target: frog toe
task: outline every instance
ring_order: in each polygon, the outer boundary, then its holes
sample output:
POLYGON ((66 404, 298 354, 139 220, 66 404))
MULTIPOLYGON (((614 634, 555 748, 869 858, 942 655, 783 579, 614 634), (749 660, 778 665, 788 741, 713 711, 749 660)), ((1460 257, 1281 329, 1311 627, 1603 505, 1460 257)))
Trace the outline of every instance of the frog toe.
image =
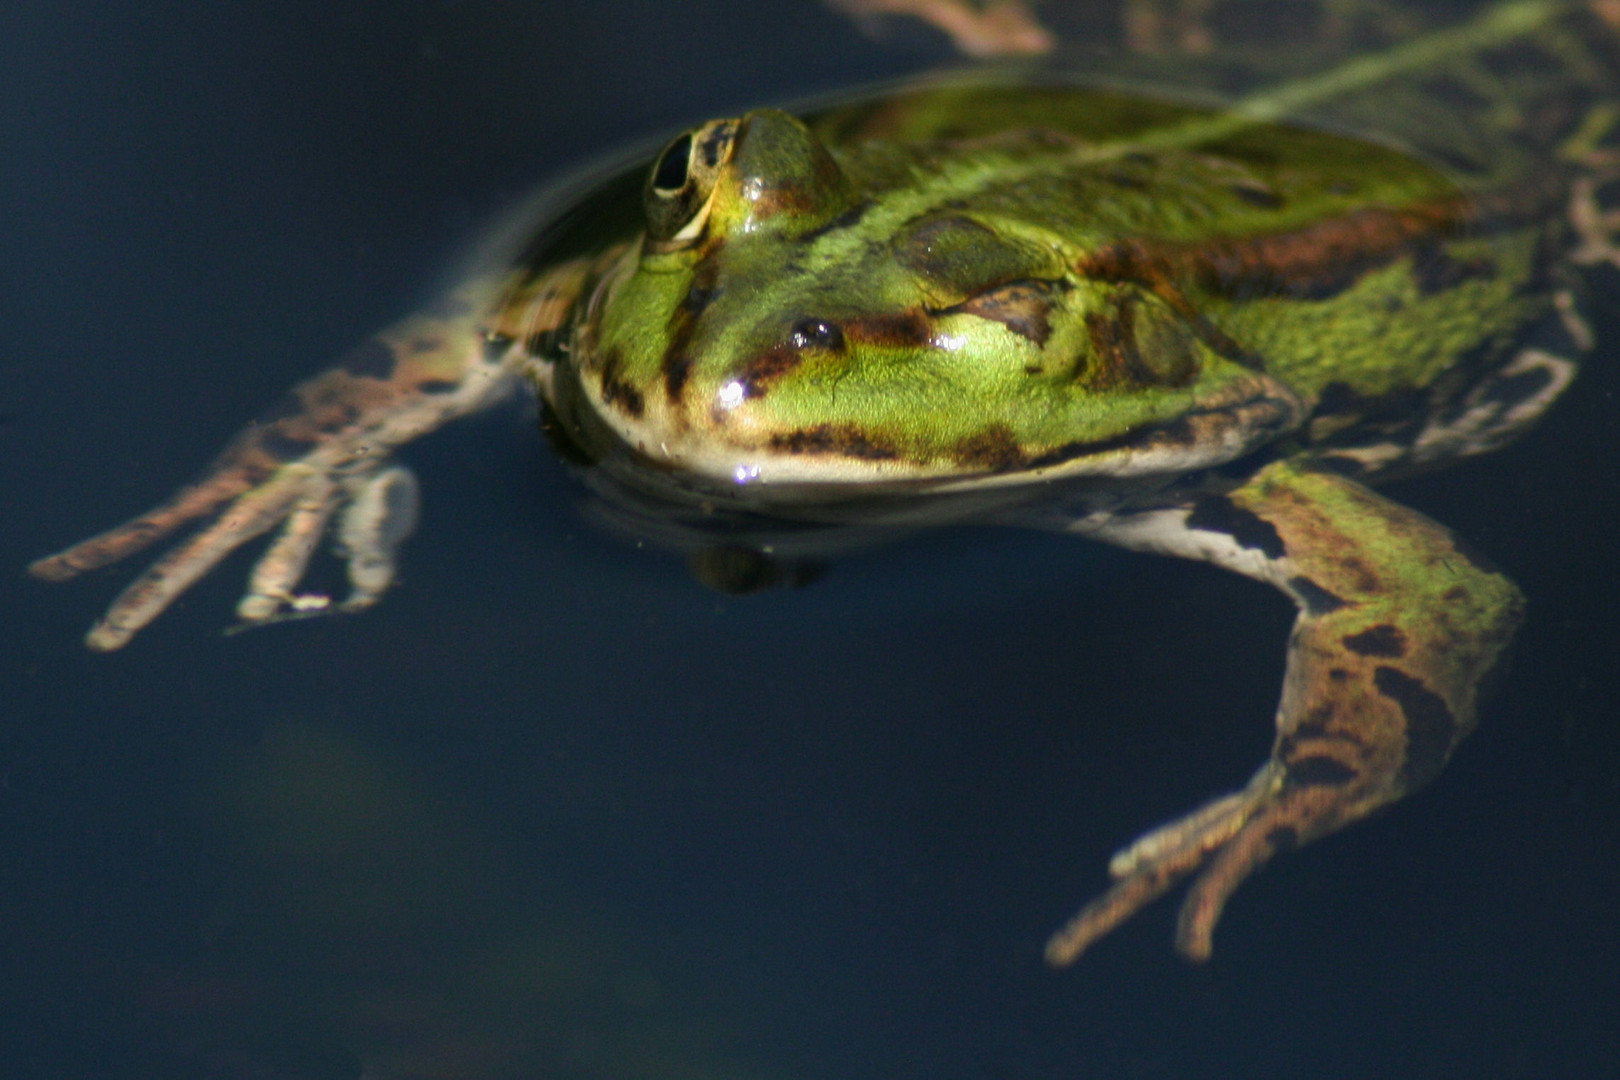
POLYGON ((94 651, 113 651, 128 643, 138 631, 155 619, 178 597, 238 547, 270 530, 292 510, 313 475, 305 466, 287 466, 260 485, 235 498, 214 521, 163 555, 128 586, 86 636, 86 644, 94 651))
MULTIPOLYGON (((1243 836, 1255 815, 1279 785, 1280 768, 1268 762, 1243 790, 1213 800, 1194 812, 1147 833, 1116 854, 1110 862, 1110 873, 1116 884, 1079 911, 1048 942, 1044 956, 1051 965, 1060 967, 1071 964, 1092 944, 1207 863, 1213 854, 1227 850, 1236 838, 1243 836)), ((1181 952, 1196 960, 1208 957, 1208 934, 1225 898, 1246 875, 1239 875, 1219 897, 1207 924, 1199 923, 1204 932, 1202 956, 1182 945, 1181 952)))

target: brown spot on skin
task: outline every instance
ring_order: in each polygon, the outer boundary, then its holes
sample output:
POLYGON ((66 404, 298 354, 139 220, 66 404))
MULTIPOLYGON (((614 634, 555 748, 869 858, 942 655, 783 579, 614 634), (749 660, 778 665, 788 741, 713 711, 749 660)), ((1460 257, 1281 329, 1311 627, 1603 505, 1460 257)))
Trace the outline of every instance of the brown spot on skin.
POLYGON ((665 385, 666 395, 671 402, 679 402, 693 365, 693 358, 683 350, 677 350, 676 345, 680 343, 673 340, 666 350, 661 362, 665 385))
POLYGON ((845 321, 840 324, 845 339, 866 345, 885 346, 898 348, 927 346, 932 335, 932 322, 925 313, 917 308, 899 312, 869 314, 845 321))
POLYGON ((382 380, 389 379, 393 375, 397 361, 394 351, 381 340, 371 339, 346 354, 340 362, 340 368, 352 376, 382 380))
POLYGON ((1329 679, 1334 682, 1341 683, 1348 681, 1350 678, 1350 672, 1341 668, 1332 668, 1329 672, 1329 679))
POLYGON ((1372 569, 1360 558, 1353 556, 1345 556, 1338 561, 1338 568, 1345 574, 1354 576, 1354 585, 1357 593, 1370 596, 1384 591, 1382 581, 1372 569))
POLYGON ((979 433, 961 440, 953 449, 953 457, 959 464, 991 473, 1009 471, 1023 464, 1024 454, 1009 428, 1002 424, 992 424, 979 433))
POLYGON ((1351 651, 1365 657, 1399 658, 1405 655, 1407 647, 1405 636, 1399 628, 1389 624, 1381 624, 1361 632, 1341 638, 1342 644, 1351 651))
POLYGON ((1044 347, 1051 331, 1048 316, 1053 306, 1053 285, 1040 281, 1020 281, 1006 284, 979 294, 962 303, 943 310, 943 314, 967 314, 999 322, 1012 332, 1044 347))
POLYGON ((772 436, 770 446, 774 449, 794 454, 834 454, 866 460, 891 460, 900 456, 893 447, 870 439, 866 434, 849 425, 824 424, 772 436))
POLYGON ((1336 218, 1321 220, 1291 231, 1243 239, 1216 239, 1200 243, 1132 240, 1108 244, 1078 263, 1080 273, 1100 280, 1137 282, 1149 288, 1180 312, 1197 314, 1181 292, 1192 286, 1226 297, 1245 299, 1262 296, 1283 296, 1316 299, 1330 298, 1357 281, 1368 270, 1387 265, 1411 250, 1412 242, 1451 234, 1470 217, 1473 209, 1464 198, 1441 198, 1395 210, 1373 207, 1355 210, 1336 218))
POLYGON ((640 392, 621 379, 622 356, 616 348, 606 354, 601 365, 600 381, 602 402, 609 407, 617 408, 633 418, 638 418, 644 413, 645 403, 640 392))
POLYGON ((411 340, 410 349, 413 354, 420 355, 437 351, 443 347, 442 339, 432 338, 419 338, 411 340))
POLYGON ((1408 791, 1429 781, 1441 770, 1458 734, 1457 721, 1445 701, 1419 679, 1391 666, 1379 666, 1374 672, 1374 683, 1378 691, 1399 705, 1406 723, 1406 752, 1401 768, 1402 781, 1408 791))
POLYGON ((737 378, 743 387, 745 400, 764 396, 771 383, 796 369, 803 360, 802 351, 784 342, 774 347, 769 351, 753 358, 745 365, 737 378))
POLYGON ((1089 313, 1084 318, 1095 366, 1092 370, 1079 373, 1100 388, 1115 387, 1130 382, 1141 382, 1137 374, 1143 367, 1137 351, 1134 327, 1134 306, 1127 301, 1116 304, 1111 314, 1089 313))
POLYGON ((461 387, 455 380, 435 379, 425 379, 415 385, 418 392, 429 395, 437 395, 453 393, 461 387))

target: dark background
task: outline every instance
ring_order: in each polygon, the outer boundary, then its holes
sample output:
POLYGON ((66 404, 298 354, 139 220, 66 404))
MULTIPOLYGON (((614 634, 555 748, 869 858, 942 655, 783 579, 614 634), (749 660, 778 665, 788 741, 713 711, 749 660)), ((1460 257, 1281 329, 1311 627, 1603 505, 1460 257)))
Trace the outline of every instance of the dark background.
MULTIPOLYGON (((579 519, 575 485, 515 406, 406 450, 427 500, 401 585, 375 613, 221 637, 250 561, 235 558, 120 654, 91 656, 78 638, 134 566, 53 588, 24 578, 26 562, 151 505, 200 468, 240 423, 356 340, 431 296, 481 225, 538 181, 633 140, 700 118, 944 62, 945 45, 921 31, 876 44, 809 3, 240 2, 230 5, 10 2, 0 21, 0 947, 0 1074, 10 1077, 311 1078, 554 1076, 877 1078, 1597 1076, 1620 1055, 1620 760, 1616 351, 1609 344, 1543 426, 1515 449, 1393 490, 1491 553, 1532 598, 1515 663, 1473 737, 1435 786, 1378 819, 1281 861, 1237 894, 1208 967, 1187 967, 1168 948, 1175 904, 1157 904, 1064 973, 1041 966, 1045 936, 1103 884, 1107 855, 1137 833, 1247 779, 1267 750, 1291 609, 1262 586, 1210 569, 1037 535, 962 529, 847 560, 812 589, 722 600, 686 579, 675 560, 599 536, 579 519)), ((1602 302, 1600 330, 1620 342, 1620 288, 1602 302)))

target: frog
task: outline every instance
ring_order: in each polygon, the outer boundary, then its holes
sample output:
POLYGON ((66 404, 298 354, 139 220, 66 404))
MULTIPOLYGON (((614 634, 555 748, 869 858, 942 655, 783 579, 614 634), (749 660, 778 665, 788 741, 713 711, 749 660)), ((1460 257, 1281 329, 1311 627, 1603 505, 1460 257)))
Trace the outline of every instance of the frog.
POLYGON ((1614 16, 1604 5, 1507 0, 1388 48, 1217 104, 1185 63, 1157 91, 1106 79, 995 69, 890 85, 794 110, 763 107, 693 125, 661 146, 525 206, 460 286, 355 348, 241 432, 199 480, 147 513, 31 565, 34 576, 56 583, 120 561, 189 525, 194 530, 133 580, 86 635, 91 650, 118 650, 236 548, 273 532, 236 609, 241 627, 370 609, 388 592, 419 505, 416 480, 393 456, 405 444, 526 390, 538 401, 539 426, 620 525, 684 551, 704 582, 734 593, 807 580, 818 558, 918 529, 966 522, 1034 528, 1214 565, 1279 589, 1296 607, 1271 753, 1246 784, 1138 837, 1109 860, 1110 885, 1050 938, 1045 959, 1063 967, 1179 883, 1189 882, 1174 940, 1183 957, 1209 960, 1216 926, 1236 889, 1275 857, 1383 810, 1436 778, 1476 723, 1483 688, 1500 671, 1526 604, 1516 584, 1461 536, 1378 492, 1384 482, 1499 449, 1530 429, 1569 386, 1594 335, 1581 309, 1588 267, 1620 264, 1603 186, 1617 175, 1614 16), (326 537, 347 565, 351 592, 340 600, 299 586, 326 537))

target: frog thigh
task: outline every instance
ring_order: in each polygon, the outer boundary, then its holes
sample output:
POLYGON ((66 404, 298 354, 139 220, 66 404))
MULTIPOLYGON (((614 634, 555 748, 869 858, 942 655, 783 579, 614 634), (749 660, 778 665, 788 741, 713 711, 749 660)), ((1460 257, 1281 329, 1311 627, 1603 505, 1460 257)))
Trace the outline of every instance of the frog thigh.
POLYGON ((1511 581, 1472 555, 1444 528, 1346 478, 1288 461, 1268 465, 1236 490, 1179 506, 1073 524, 1072 529, 1124 546, 1213 562, 1280 588, 1298 604, 1270 759, 1243 790, 1216 800, 1189 816, 1149 833, 1115 856, 1109 869, 1117 884, 1081 911, 1048 945, 1048 959, 1062 965, 1186 875, 1203 869, 1182 908, 1177 948, 1191 959, 1207 959, 1214 925, 1233 890, 1274 854, 1331 833, 1414 790, 1440 772, 1456 744, 1473 728, 1478 684, 1501 657, 1522 614, 1522 597, 1511 581))

